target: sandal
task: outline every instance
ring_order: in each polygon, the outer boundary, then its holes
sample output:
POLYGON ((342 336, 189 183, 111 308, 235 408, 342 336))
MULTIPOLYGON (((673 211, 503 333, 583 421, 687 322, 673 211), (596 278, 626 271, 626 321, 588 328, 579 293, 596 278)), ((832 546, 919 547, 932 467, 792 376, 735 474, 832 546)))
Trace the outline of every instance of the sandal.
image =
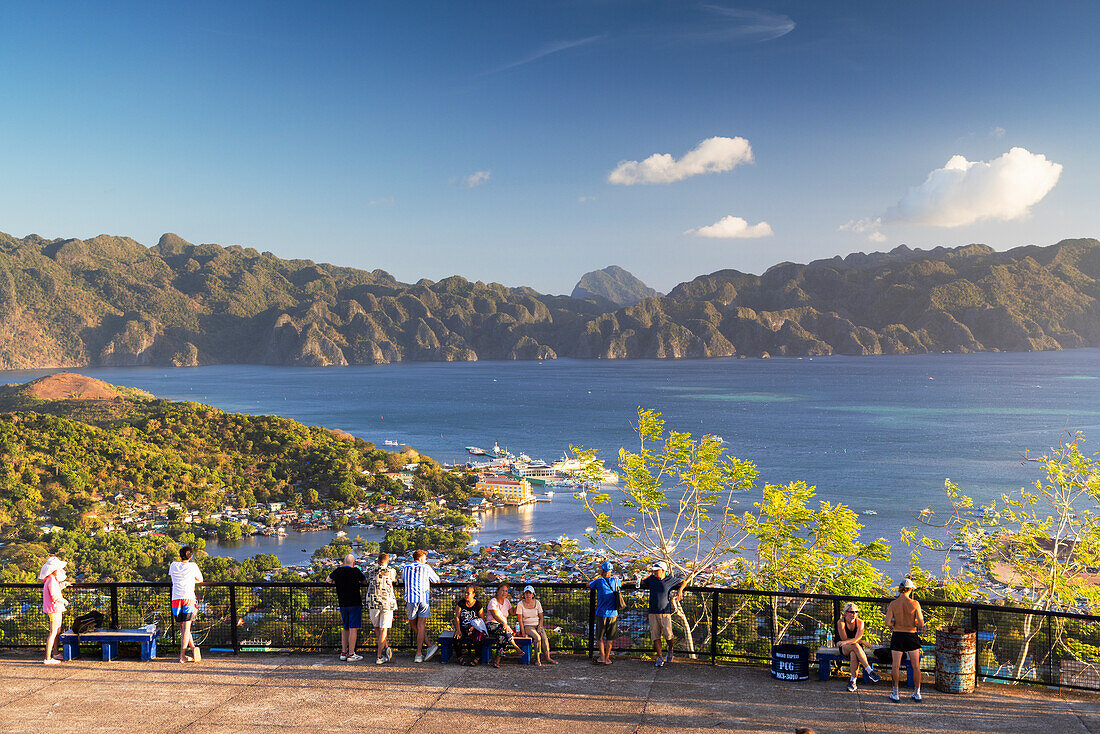
POLYGON ((499 669, 501 667, 499 661, 494 661, 491 663, 491 667, 499 669))

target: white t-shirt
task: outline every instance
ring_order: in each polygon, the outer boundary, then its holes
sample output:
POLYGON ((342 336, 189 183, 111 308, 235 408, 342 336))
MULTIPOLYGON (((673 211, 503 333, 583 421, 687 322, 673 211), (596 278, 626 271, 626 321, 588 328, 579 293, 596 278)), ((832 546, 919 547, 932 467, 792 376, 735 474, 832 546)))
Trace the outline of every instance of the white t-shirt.
MULTIPOLYGON (((499 611, 501 617, 505 620, 507 620, 512 610, 513 606, 510 600, 498 601, 495 596, 488 604, 487 611, 490 613, 495 610, 499 611)), ((490 614, 487 615, 490 620, 495 622, 497 619, 490 614)))
POLYGON ((172 600, 196 600, 195 584, 205 581, 197 564, 192 561, 177 561, 171 563, 169 569, 169 575, 172 581, 172 600))
POLYGON ((538 626, 539 622, 539 616, 544 612, 540 601, 536 599, 533 608, 528 608, 523 601, 516 605, 517 613, 523 623, 524 627, 529 627, 533 628, 538 626))

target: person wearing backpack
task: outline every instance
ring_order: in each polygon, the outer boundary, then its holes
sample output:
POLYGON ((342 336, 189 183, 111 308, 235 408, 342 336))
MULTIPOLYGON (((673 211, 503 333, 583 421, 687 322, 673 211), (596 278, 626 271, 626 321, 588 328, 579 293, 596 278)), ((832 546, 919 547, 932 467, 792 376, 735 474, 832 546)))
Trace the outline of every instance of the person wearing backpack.
POLYGON ((397 605, 393 586, 397 571, 388 565, 389 555, 384 552, 378 555, 378 565, 371 577, 367 590, 368 608, 371 624, 375 627, 377 639, 377 647, 376 664, 380 665, 392 659, 392 651, 388 644, 388 632, 392 625, 393 618, 397 605))
POLYGON ((592 664, 612 665, 611 650, 613 641, 617 635, 618 610, 621 605, 621 579, 611 575, 614 569, 612 563, 605 561, 600 566, 600 573, 590 581, 589 587, 596 591, 595 637, 599 644, 600 656, 592 664))

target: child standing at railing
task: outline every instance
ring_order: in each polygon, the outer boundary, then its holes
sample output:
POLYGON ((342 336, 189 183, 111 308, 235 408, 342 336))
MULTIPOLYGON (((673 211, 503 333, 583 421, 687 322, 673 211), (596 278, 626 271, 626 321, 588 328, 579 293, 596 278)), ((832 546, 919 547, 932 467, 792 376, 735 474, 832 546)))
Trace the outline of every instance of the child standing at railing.
POLYGON ((54 556, 50 556, 42 567, 39 574, 39 580, 44 582, 42 593, 43 598, 42 609, 49 617, 50 623, 50 631, 46 643, 44 664, 58 664, 62 659, 60 653, 54 651, 57 644, 62 625, 63 615, 69 603, 62 597, 62 591, 72 584, 66 578, 65 570, 66 562, 54 556))

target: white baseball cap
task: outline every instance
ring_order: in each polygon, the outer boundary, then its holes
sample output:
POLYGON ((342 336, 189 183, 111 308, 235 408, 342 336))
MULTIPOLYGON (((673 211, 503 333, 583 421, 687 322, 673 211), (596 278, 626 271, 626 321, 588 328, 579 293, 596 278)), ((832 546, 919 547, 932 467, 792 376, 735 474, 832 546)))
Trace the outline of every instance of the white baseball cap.
POLYGON ((663 562, 658 561, 652 564, 650 568, 651 571, 655 571, 659 570, 668 571, 667 565, 663 562))

